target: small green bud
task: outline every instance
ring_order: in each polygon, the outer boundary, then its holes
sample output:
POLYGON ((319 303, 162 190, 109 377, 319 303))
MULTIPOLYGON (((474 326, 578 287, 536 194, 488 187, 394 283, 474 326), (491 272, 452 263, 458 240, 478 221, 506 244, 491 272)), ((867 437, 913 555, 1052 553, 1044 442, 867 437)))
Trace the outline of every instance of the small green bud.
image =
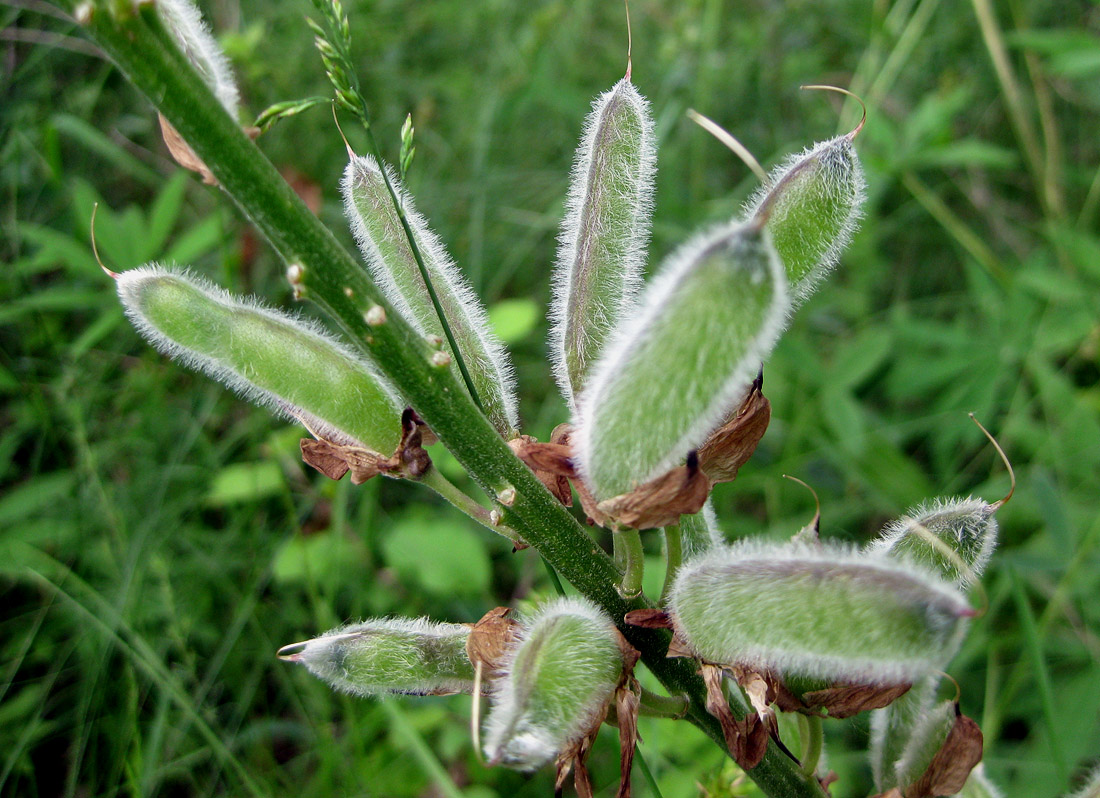
POLYGON ((607 339, 626 309, 632 305, 641 283, 650 223, 656 158, 652 120, 647 102, 626 77, 594 100, 576 155, 561 233, 553 283, 551 347, 555 375, 566 401, 572 408, 607 339))
POLYGON ((503 675, 494 688, 493 707, 486 724, 485 754, 490 760, 521 770, 533 770, 553 760, 557 755, 592 732, 600 724, 623 675, 624 659, 616 627, 602 611, 583 599, 559 599, 542 607, 523 627, 518 644, 509 653, 502 667, 503 675))
POLYGON ((239 93, 228 60, 204 21, 196 5, 190 0, 157 0, 156 6, 163 21, 182 51, 234 121, 238 120, 239 104, 239 93))
POLYGON ((771 172, 768 182, 749 200, 746 217, 767 225, 791 287, 792 311, 814 292, 818 284, 836 264, 840 254, 850 241, 862 212, 861 208, 865 197, 865 182, 862 169, 850 134, 820 143, 790 158, 771 172))
POLYGON ((336 689, 361 696, 392 694, 435 695, 472 692, 475 673, 465 650, 470 626, 432 622, 422 619, 374 619, 334 629, 318 638, 284 647, 277 653, 280 658, 305 665, 310 672, 336 689))
POLYGON ((744 666, 788 678, 861 685, 897 685, 911 683, 944 666, 956 650, 972 611, 955 587, 910 564, 836 545, 775 544, 746 541, 714 549, 681 566, 669 596, 669 607, 677 634, 697 657, 711 663, 744 666))
MULTIPOLYGON (((493 332, 483 305, 446 251, 443 244, 414 206, 413 199, 387 165, 387 174, 402 207, 438 299, 471 376, 474 387, 485 406, 489 419, 500 432, 507 433, 519 424, 512 367, 502 344, 493 332)), ((341 181, 346 213, 356 239, 376 283, 394 306, 422 335, 443 335, 443 329, 378 165, 374 158, 353 156, 341 181)))
POLYGON ((141 335, 159 351, 193 369, 204 372, 251 401, 302 423, 314 434, 336 443, 355 444, 389 457, 401 439, 401 408, 390 389, 370 366, 316 325, 261 305, 257 301, 239 299, 197 277, 151 265, 117 275, 116 287, 126 313, 141 335))
POLYGON ((572 440, 577 466, 588 487, 599 501, 627 493, 682 464, 690 451, 699 447, 747 391, 782 330, 788 305, 785 276, 766 232, 753 224, 727 224, 699 235, 675 252, 646 290, 637 309, 622 323, 593 371, 577 409, 572 440))
POLYGON ((997 543, 997 523, 993 515, 999 507, 974 498, 938 499, 911 509, 906 516, 887 525, 876 539, 867 544, 868 551, 909 559, 938 572, 944 577, 965 588, 979 577, 989 560, 997 543))

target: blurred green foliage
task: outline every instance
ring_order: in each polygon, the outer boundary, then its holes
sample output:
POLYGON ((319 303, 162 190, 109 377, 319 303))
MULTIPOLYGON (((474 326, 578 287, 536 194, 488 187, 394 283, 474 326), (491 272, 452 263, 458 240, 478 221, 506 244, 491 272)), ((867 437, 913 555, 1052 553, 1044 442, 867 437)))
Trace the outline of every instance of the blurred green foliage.
MULTIPOLYGON (((169 163, 151 108, 53 6, 21 0, 0 5, 0 224, 0 598, 0 793, 7 795, 400 795, 548 796, 551 778, 482 767, 468 741, 468 698, 381 702, 349 699, 272 657, 276 648, 353 618, 391 613, 472 622, 493 605, 549 592, 541 566, 410 486, 377 479, 359 488, 325 481, 295 460, 296 433, 145 347, 127 323, 88 246, 90 208, 97 200, 99 252, 116 271, 153 259, 186 263, 230 289, 289 304, 282 267, 223 198, 169 163)), ((767 164, 856 122, 856 108, 830 95, 798 92, 798 84, 833 82, 865 98, 870 118, 859 140, 872 194, 862 231, 828 283, 799 313, 766 369, 774 421, 752 462, 715 496, 726 534, 791 535, 813 515, 813 498, 781 474, 804 478, 821 496, 824 535, 861 541, 921 498, 949 493, 999 498, 1009 487, 995 454, 965 416, 971 410, 996 433, 1017 468, 1017 495, 1000 513, 1003 542, 984 581, 989 605, 950 670, 962 685, 962 706, 985 730, 987 772, 1009 795, 1056 796, 1078 783, 1100 749, 1100 205, 1100 8, 1088 1, 798 0, 790 3, 634 0, 634 80, 653 103, 661 143, 652 264, 699 224, 730 216, 754 187, 750 172, 683 115, 692 106, 729 128, 767 164)), ((572 153, 591 97, 615 83, 626 65, 623 13, 616 1, 381 0, 348 4, 363 82, 388 157, 397 158, 401 122, 412 112, 418 151, 408 179, 421 207, 486 300, 516 359, 526 431, 543 438, 566 415, 545 363, 547 281, 572 153)), ((248 112, 327 90, 303 17, 309 4, 214 0, 203 5, 236 66, 248 112)), ((349 243, 337 189, 345 149, 324 106, 278 123, 259 144, 299 184, 320 192, 322 217, 349 243)), ((704 736, 669 722, 643 722, 643 753, 665 796, 754 794, 704 736)), ((867 794, 866 722, 828 723, 829 766, 841 776, 836 795, 867 794)), ((592 758, 596 784, 608 795, 617 770, 615 734, 602 734, 592 758)))

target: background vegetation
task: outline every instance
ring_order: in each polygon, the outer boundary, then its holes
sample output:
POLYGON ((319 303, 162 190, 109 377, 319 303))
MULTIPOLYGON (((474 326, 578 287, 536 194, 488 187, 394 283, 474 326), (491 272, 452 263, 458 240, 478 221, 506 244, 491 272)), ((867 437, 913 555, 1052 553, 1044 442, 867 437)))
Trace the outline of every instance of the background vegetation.
MULTIPOLYGON (((472 621, 492 606, 548 593, 542 567, 417 490, 380 479, 356 489, 305 470, 296 457, 297 433, 151 351, 129 327, 87 244, 90 207, 99 199, 98 242, 107 263, 119 270, 153 259, 186 263, 230 289, 290 304, 282 267, 223 198, 169 163, 150 107, 64 18, 39 0, 0 3, 3 66, 0 108, 0 395, 0 794, 35 796, 194 795, 549 796, 549 772, 530 778, 479 764, 468 741, 469 700, 460 697, 376 702, 346 698, 272 656, 276 648, 359 616, 395 613, 472 621)), ((853 124, 856 111, 828 95, 798 92, 799 83, 834 83, 862 94, 871 110, 860 143, 871 187, 866 221, 839 271, 799 314, 766 370, 774 422, 752 462, 716 495, 726 534, 788 536, 813 515, 812 497, 781 474, 804 478, 821 496, 824 535, 861 542, 924 496, 974 493, 992 501, 1007 492, 1007 476, 965 413, 973 410, 998 436, 1016 465, 1020 488, 1000 514, 1003 541, 985 581, 989 607, 950 670, 962 685, 962 706, 985 730, 987 772, 1012 796, 1058 796, 1078 784, 1100 749, 1100 225, 1100 8, 1094 0, 800 0, 796 1, 634 0, 634 80, 653 103, 661 143, 652 263, 701 223, 730 216, 755 185, 747 169, 683 115, 692 106, 730 128, 766 163, 853 124)), ((365 90, 392 158, 405 112, 413 112, 418 150, 410 180, 418 202, 487 301, 517 363, 526 430, 543 438, 566 415, 545 363, 547 281, 572 153, 591 98, 620 78, 626 61, 622 6, 614 0, 348 2, 365 90)), ((203 4, 234 62, 250 114, 274 102, 328 91, 304 23, 308 3, 216 0, 203 4)), ((260 140, 272 160, 321 201, 320 214, 349 241, 336 187, 347 156, 324 106, 280 124, 260 140)), ((729 787, 735 769, 693 728, 644 722, 642 751, 665 796, 752 794, 751 786, 729 787)), ((865 719, 827 724, 838 796, 869 792, 865 719)), ((592 763, 607 795, 616 770, 614 733, 602 736, 592 763)))

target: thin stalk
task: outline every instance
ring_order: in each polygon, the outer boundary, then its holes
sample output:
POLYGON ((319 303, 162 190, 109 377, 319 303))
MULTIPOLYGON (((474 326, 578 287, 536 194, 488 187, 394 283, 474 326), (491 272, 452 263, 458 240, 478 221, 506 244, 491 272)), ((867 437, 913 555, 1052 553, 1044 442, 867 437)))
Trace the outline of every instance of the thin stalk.
POLYGON ((564 588, 558 575, 551 564, 544 558, 541 559, 547 571, 549 577, 553 585, 558 596, 563 597, 566 595, 564 588))
POLYGON ((494 523, 490 512, 444 477, 438 468, 432 467, 417 481, 433 490, 457 509, 479 524, 519 545, 526 545, 519 533, 502 523, 494 523))
POLYGON ((624 571, 619 588, 620 594, 627 599, 641 595, 644 570, 644 551, 639 530, 633 528, 625 527, 615 530, 614 534, 616 543, 620 546, 623 557, 624 571))
POLYGON ((658 604, 662 607, 666 605, 669 592, 682 562, 682 533, 679 524, 663 527, 666 545, 666 571, 664 583, 658 604))
MULTIPOLYGON (((725 751, 722 729, 705 710, 705 688, 689 660, 665 657, 671 636, 666 630, 643 629, 622 624, 625 612, 652 606, 643 596, 626 600, 616 589, 621 574, 586 531, 514 454, 449 369, 432 365, 433 350, 389 303, 352 256, 291 189, 268 160, 240 130, 182 56, 149 5, 139 5, 137 12, 121 18, 100 3, 81 21, 133 84, 145 94, 200 156, 220 184, 286 262, 301 267, 294 272, 303 297, 314 300, 337 323, 351 345, 374 362, 489 496, 514 487, 516 499, 503 511, 503 520, 583 594, 621 624, 619 628, 670 694, 684 693, 692 700, 687 717, 725 751), (387 322, 371 327, 363 317, 373 304, 384 308, 387 322)), ((793 760, 772 745, 759 765, 748 773, 766 795, 790 798, 824 798, 820 784, 802 773, 793 760)), ((743 717, 747 709, 737 706, 734 714, 743 717)))
POLYGON ((689 709, 690 701, 684 696, 663 696, 652 692, 641 686, 639 709, 640 714, 651 717, 672 718, 683 718, 689 709))
POLYGON ((816 770, 823 747, 823 732, 822 717, 815 715, 799 715, 800 729, 803 733, 802 748, 802 770, 808 776, 812 777, 816 770))

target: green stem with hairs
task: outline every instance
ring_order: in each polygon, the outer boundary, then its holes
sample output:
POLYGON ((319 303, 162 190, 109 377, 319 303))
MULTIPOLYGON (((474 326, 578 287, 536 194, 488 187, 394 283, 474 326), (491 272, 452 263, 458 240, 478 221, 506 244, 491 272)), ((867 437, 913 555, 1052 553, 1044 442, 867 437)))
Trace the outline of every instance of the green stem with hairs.
POLYGON ((632 598, 640 595, 642 590, 642 582, 644 574, 644 553, 639 530, 628 527, 624 527, 615 530, 613 534, 617 553, 622 554, 623 575, 619 590, 622 595, 627 598, 632 598))
MULTIPOLYGON (((206 164, 219 183, 285 261, 300 268, 292 270, 301 295, 316 302, 338 324, 350 344, 372 360, 490 496, 512 487, 516 498, 503 512, 503 522, 515 530, 582 594, 608 612, 670 694, 685 694, 692 700, 686 717, 724 750, 721 726, 705 710, 705 689, 690 660, 666 657, 670 632, 627 626, 621 621, 626 612, 651 606, 644 597, 626 599, 616 590, 621 574, 587 532, 512 452, 450 369, 432 363, 433 350, 387 301, 356 260, 308 208, 211 94, 164 29, 152 6, 101 2, 82 6, 81 23, 133 83, 155 105, 206 164), (374 304, 386 311, 386 322, 369 325, 363 316, 374 304)), ((769 746, 763 761, 748 774, 768 796, 791 798, 824 798, 821 786, 775 746, 769 746)), ((745 708, 734 706, 736 716, 744 716, 745 708)), ((72 12, 75 1, 64 4, 72 12)))
POLYGON ((430 488, 460 511, 484 527, 511 540, 515 544, 526 545, 519 533, 502 523, 494 523, 490 511, 483 507, 445 478, 437 468, 432 467, 417 481, 430 488))

